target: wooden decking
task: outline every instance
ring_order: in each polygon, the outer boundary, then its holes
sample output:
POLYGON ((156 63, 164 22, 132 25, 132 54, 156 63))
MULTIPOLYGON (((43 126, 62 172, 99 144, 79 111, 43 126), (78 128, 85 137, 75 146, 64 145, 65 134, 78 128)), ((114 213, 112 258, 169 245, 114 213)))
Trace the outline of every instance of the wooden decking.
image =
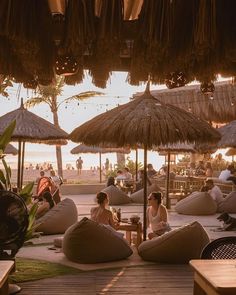
POLYGON ((116 295, 121 294, 130 294, 143 295, 147 294, 170 295, 193 295, 193 273, 189 265, 166 265, 154 264, 152 265, 140 266, 107 270, 102 270, 83 272, 77 275, 62 276, 53 278, 19 284, 22 288, 21 295, 39 295, 66 294, 64 295, 79 294, 92 295, 97 294, 101 295, 106 294, 112 294, 116 295))

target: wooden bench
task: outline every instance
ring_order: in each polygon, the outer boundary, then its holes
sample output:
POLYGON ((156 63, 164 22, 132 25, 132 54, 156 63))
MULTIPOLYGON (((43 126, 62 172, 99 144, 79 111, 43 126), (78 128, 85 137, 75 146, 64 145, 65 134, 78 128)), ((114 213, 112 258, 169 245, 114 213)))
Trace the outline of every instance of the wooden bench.
POLYGON ((0 295, 8 295, 8 277, 11 272, 14 268, 14 261, 8 260, 0 260, 0 295))

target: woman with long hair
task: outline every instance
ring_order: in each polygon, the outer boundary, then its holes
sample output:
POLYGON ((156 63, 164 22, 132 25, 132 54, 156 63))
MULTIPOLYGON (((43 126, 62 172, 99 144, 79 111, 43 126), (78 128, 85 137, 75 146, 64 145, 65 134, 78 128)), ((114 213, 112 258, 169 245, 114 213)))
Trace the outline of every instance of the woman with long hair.
POLYGON ((166 208, 162 203, 162 193, 160 192, 153 192, 149 195, 148 199, 148 203, 149 207, 147 209, 147 226, 151 227, 152 232, 148 234, 148 238, 151 239, 153 238, 161 235, 168 231, 170 231, 170 227, 168 221, 168 212, 166 208))

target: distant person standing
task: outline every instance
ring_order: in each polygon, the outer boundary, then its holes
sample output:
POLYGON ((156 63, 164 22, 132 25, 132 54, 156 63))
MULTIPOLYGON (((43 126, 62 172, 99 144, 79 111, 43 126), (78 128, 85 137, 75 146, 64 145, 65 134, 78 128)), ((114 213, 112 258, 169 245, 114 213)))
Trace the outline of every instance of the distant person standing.
POLYGON ((109 164, 109 160, 110 159, 106 158, 105 165, 105 170, 108 171, 109 170, 110 162, 109 164))
POLYGON ((79 157, 76 162, 76 166, 78 171, 78 175, 80 175, 82 171, 83 161, 81 157, 79 157))

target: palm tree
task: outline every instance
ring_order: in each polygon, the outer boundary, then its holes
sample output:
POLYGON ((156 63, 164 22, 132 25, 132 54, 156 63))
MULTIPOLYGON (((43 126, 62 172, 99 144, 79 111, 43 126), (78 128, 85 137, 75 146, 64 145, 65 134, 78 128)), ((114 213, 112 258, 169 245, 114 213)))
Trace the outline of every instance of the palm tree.
POLYGON ((8 97, 8 92, 6 91, 7 87, 11 87, 13 86, 12 82, 11 82, 9 77, 6 77, 2 75, 0 75, 0 95, 5 96, 3 97, 8 97))
MULTIPOLYGON (((37 88, 37 92, 38 96, 33 97, 25 102, 24 105, 27 107, 33 107, 40 104, 44 103, 48 105, 53 115, 53 121, 55 126, 60 127, 59 123, 58 114, 58 110, 61 105, 68 102, 78 100, 84 100, 84 99, 99 95, 103 95, 104 93, 93 91, 82 92, 73 96, 67 98, 59 101, 58 98, 62 93, 64 84, 65 84, 63 76, 57 76, 55 82, 47 86, 41 86, 41 85, 37 88)), ((62 162, 62 155, 60 146, 56 146, 56 152, 58 171, 59 176, 63 177, 62 162)))

